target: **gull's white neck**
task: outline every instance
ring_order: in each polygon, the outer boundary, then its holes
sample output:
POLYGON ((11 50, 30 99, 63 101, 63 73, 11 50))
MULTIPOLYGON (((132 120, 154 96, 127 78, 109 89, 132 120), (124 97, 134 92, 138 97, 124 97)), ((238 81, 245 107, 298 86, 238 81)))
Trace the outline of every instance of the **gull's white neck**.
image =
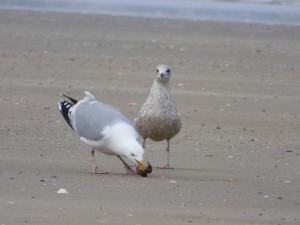
POLYGON ((110 140, 108 143, 107 147, 110 149, 115 149, 115 154, 122 156, 126 156, 128 155, 124 154, 124 150, 127 146, 131 146, 136 144, 137 142, 137 136, 138 136, 136 132, 132 126, 126 123, 118 123, 106 129, 106 135, 105 133, 106 138, 110 140))

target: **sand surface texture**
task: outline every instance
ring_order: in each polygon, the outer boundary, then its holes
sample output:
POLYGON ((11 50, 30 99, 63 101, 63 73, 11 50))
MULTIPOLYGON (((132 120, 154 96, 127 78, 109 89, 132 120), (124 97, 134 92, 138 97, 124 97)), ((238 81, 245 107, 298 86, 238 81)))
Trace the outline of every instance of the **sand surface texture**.
MULTIPOLYGON (((299 27, 256 25, 247 24, 200 22, 177 20, 115 17, 78 14, 46 13, 0 10, 0 143, 0 224, 10 225, 14 224, 115 224, 144 225, 173 224, 244 224, 295 225, 300 223, 300 117, 300 31, 299 27), (154 169, 147 179, 137 176, 123 175, 123 165, 117 158, 95 153, 99 165, 110 173, 98 176, 92 173, 92 165, 89 147, 83 144, 60 115, 57 104, 60 99, 60 91, 81 100, 84 90, 90 90, 99 100, 118 108, 132 121, 148 95, 154 78, 155 66, 164 63, 172 66, 172 93, 182 120, 182 130, 172 141, 171 163, 175 170, 154 169), (56 194, 60 188, 66 189, 69 194, 56 194)), ((147 141, 145 157, 155 168, 166 161, 165 142, 147 141)))

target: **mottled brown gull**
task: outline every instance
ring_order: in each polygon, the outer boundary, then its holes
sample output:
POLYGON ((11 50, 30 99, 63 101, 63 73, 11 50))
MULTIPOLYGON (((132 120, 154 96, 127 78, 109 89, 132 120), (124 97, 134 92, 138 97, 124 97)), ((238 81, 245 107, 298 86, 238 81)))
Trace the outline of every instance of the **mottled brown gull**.
POLYGON ((145 150, 145 142, 147 138, 148 138, 154 141, 158 141, 167 140, 167 162, 165 166, 158 168, 171 169, 170 162, 169 164, 170 141, 180 130, 181 126, 181 121, 179 116, 174 102, 171 95, 170 79, 171 75, 171 68, 167 65, 157 65, 156 75, 151 89, 148 97, 146 101, 141 108, 135 120, 135 127, 138 132, 143 138, 143 147, 145 150))

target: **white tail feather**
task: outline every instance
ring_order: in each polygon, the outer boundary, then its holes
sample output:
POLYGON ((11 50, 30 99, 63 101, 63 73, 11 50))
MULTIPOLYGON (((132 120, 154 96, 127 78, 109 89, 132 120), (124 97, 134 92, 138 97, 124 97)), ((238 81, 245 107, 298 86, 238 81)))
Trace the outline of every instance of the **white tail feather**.
POLYGON ((86 97, 85 96, 84 100, 91 101, 95 101, 95 97, 88 91, 83 92, 85 93, 86 97))

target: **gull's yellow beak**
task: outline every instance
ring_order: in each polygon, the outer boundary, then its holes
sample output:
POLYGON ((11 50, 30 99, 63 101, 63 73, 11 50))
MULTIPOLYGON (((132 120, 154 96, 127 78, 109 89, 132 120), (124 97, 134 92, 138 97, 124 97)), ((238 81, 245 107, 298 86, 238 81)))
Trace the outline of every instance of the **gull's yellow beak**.
POLYGON ((136 169, 137 174, 141 175, 143 177, 147 177, 147 174, 150 174, 152 171, 152 167, 150 163, 148 161, 148 165, 145 166, 145 162, 143 160, 141 161, 137 161, 136 159, 137 164, 138 162, 138 167, 136 169))
POLYGON ((140 170, 144 170, 145 166, 145 165, 144 161, 138 161, 136 160, 138 164, 138 166, 140 170))

